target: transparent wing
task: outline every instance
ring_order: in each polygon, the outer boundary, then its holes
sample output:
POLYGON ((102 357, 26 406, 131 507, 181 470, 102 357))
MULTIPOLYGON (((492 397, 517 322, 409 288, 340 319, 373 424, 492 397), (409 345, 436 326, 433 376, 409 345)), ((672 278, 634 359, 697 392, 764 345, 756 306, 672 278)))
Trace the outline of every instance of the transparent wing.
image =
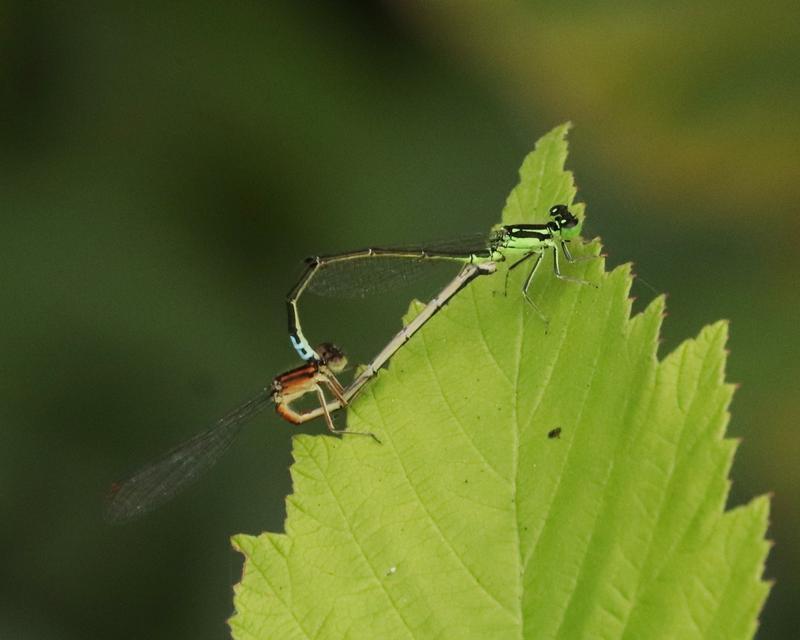
POLYGON ((431 252, 462 254, 468 255, 485 253, 487 249, 498 236, 501 235, 498 231, 493 230, 490 232, 480 232, 457 237, 446 240, 435 241, 424 245, 424 250, 431 252))
POLYGON ((308 290, 317 295, 340 298, 362 298, 377 292, 394 289, 415 282, 431 270, 431 259, 396 258, 384 257, 360 257, 349 260, 325 265, 316 271, 308 285, 308 290))
POLYGON ((168 501, 200 478, 202 474, 212 467, 227 450, 241 430, 242 426, 272 402, 271 390, 266 388, 253 398, 226 415, 209 428, 174 448, 162 458, 143 468, 127 479, 112 486, 106 509, 106 519, 112 523, 121 523, 142 516, 168 501))
POLYGON ((355 256, 346 260, 332 262, 324 265, 315 272, 308 285, 308 290, 316 294, 329 297, 360 298, 376 292, 394 288, 411 283, 430 272, 432 265, 449 263, 460 264, 472 254, 481 255, 487 252, 488 241, 486 233, 482 233, 447 241, 427 244, 423 246, 393 247, 391 251, 406 252, 425 252, 433 255, 423 258, 384 256, 355 256))

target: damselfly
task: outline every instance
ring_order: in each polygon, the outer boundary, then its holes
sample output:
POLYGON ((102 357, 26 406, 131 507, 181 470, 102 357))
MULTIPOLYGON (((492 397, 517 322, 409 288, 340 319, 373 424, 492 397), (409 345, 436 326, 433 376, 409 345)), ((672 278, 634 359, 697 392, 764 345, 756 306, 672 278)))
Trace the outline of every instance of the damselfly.
POLYGON ((407 269, 427 263, 447 261, 464 264, 479 264, 512 259, 508 272, 533 258, 533 264, 522 286, 522 296, 547 325, 548 319, 528 294, 531 284, 545 252, 551 251, 553 258, 553 271, 559 279, 585 284, 592 283, 561 274, 559 263, 559 247, 568 263, 578 261, 570 253, 567 243, 580 234, 581 222, 563 203, 549 209, 550 220, 546 223, 506 225, 497 227, 486 241, 465 243, 449 242, 434 246, 409 249, 371 248, 341 254, 311 257, 306 260, 307 267, 296 284, 287 295, 287 306, 290 340, 299 355, 306 360, 315 360, 319 357, 303 333, 299 315, 298 302, 306 290, 326 295, 337 295, 343 293, 361 293, 382 280, 379 276, 370 276, 370 268, 381 269, 384 274, 399 276, 407 269), (353 278, 353 273, 358 273, 359 277, 353 278))
POLYGON ((174 497, 196 481, 217 462, 229 448, 241 431, 242 427, 269 405, 273 404, 280 415, 294 424, 304 423, 318 415, 305 417, 293 409, 292 402, 313 391, 321 400, 321 408, 329 429, 336 432, 333 421, 327 410, 328 403, 322 388, 327 388, 337 399, 344 400, 343 388, 334 375, 343 370, 347 363, 346 356, 330 343, 317 347, 320 358, 277 376, 271 385, 220 419, 210 427, 174 448, 162 457, 141 469, 123 481, 112 485, 106 507, 106 519, 111 522, 123 522, 146 514, 174 497))

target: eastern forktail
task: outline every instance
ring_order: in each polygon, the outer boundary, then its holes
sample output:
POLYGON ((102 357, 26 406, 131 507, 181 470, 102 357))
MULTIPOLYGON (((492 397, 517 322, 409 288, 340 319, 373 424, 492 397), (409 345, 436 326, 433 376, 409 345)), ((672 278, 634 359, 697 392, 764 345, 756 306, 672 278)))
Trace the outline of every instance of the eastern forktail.
MULTIPOLYGON (((343 398, 343 389, 334 375, 344 369, 348 361, 343 353, 332 344, 327 343, 317 347, 321 358, 277 376, 269 387, 264 388, 255 396, 227 414, 210 427, 172 449, 161 458, 141 469, 125 480, 112 485, 106 508, 106 519, 111 522, 123 522, 145 514, 171 499, 196 481, 219 460, 239 434, 243 426, 270 404, 274 403, 278 414, 296 425, 321 415, 325 415, 329 430, 336 431, 332 419, 327 411, 305 418, 292 409, 291 403, 305 394, 314 392, 324 400, 323 387, 327 388, 336 398, 343 398)), ((329 403, 325 400, 320 406, 326 408, 329 403)))
MULTIPOLYGON (((522 295, 547 325, 548 319, 527 294, 545 251, 552 251, 554 274, 560 279, 586 284, 592 283, 561 274, 559 266, 558 246, 569 263, 575 262, 566 244, 580 233, 581 222, 564 204, 552 206, 548 213, 552 219, 546 223, 507 225, 497 227, 483 243, 459 246, 455 242, 426 248, 408 249, 373 248, 333 255, 309 257, 306 261, 307 267, 296 284, 287 295, 288 324, 291 343, 301 357, 306 360, 313 360, 319 357, 303 334, 299 316, 298 301, 306 290, 335 295, 343 292, 348 286, 342 282, 352 276, 352 271, 368 265, 376 266, 380 262, 392 265, 396 276, 403 268, 433 261, 447 261, 466 264, 477 264, 514 259, 507 271, 512 270, 531 258, 536 258, 522 288, 522 295)), ((379 280, 363 275, 354 286, 365 290, 379 280)))
POLYGON ((228 449, 245 424, 270 403, 274 403, 277 413, 292 424, 300 424, 323 416, 331 433, 367 435, 377 439, 374 434, 340 430, 335 428, 331 413, 349 403, 395 352, 401 348, 415 333, 459 291, 478 275, 493 273, 497 267, 492 262, 476 265, 468 265, 400 331, 345 390, 334 374, 341 372, 346 365, 346 356, 331 343, 324 343, 315 350, 319 357, 274 378, 270 387, 261 390, 257 395, 229 413, 209 428, 176 447, 164 456, 123 481, 112 486, 106 512, 108 521, 120 523, 144 515, 174 497, 193 483, 206 471, 211 468, 228 449), (292 403, 311 392, 316 394, 320 406, 309 411, 299 412, 293 408, 292 403), (328 401, 323 392, 326 387, 336 400, 328 401))

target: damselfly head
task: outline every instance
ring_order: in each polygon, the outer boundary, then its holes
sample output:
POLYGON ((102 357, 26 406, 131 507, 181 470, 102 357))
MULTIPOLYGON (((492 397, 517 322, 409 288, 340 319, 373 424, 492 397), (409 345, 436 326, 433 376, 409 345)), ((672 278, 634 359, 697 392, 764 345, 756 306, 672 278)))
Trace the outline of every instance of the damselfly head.
POLYGON ((336 373, 341 372, 347 366, 347 357, 341 349, 332 343, 325 342, 317 346, 316 350, 320 357, 321 363, 327 365, 330 370, 336 373))
POLYGON ((551 207, 549 213, 558 227, 564 237, 572 237, 577 235, 580 231, 580 221, 569 209, 566 204, 558 204, 551 207))
POLYGON ((566 205, 560 204, 552 207, 549 212, 550 216, 558 223, 561 228, 570 228, 575 226, 579 223, 578 218, 571 213, 566 205))

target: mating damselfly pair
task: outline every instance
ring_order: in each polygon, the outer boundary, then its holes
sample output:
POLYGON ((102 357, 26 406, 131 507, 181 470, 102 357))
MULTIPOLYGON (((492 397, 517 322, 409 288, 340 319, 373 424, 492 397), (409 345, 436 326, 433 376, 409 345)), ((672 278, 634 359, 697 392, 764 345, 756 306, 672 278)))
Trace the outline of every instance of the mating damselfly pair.
POLYGON ((306 270, 287 296, 290 341, 306 364, 274 377, 271 385, 203 431, 123 481, 112 486, 106 513, 111 522, 122 522, 143 515, 172 498, 195 481, 225 453, 246 423, 271 403, 278 414, 290 423, 301 424, 322 416, 331 433, 368 436, 380 442, 373 433, 337 430, 331 414, 350 403, 391 357, 454 296, 478 276, 494 274, 497 270, 497 262, 509 261, 506 275, 529 260, 533 261, 522 287, 522 296, 546 326, 549 320, 528 294, 534 276, 545 254, 552 253, 554 275, 560 279, 585 284, 591 283, 562 274, 559 265, 559 248, 567 262, 576 262, 566 244, 580 234, 581 222, 564 204, 549 209, 550 221, 540 224, 500 225, 481 245, 432 245, 410 249, 373 248, 341 254, 308 258, 306 270), (367 273, 375 267, 389 273, 410 266, 443 261, 461 263, 461 270, 406 326, 401 329, 346 388, 337 378, 348 362, 342 351, 331 343, 322 343, 314 349, 302 332, 298 303, 305 291, 330 293, 342 288, 347 272, 360 271, 367 273), (292 403, 309 394, 314 394, 320 404, 312 410, 298 411, 292 403))

